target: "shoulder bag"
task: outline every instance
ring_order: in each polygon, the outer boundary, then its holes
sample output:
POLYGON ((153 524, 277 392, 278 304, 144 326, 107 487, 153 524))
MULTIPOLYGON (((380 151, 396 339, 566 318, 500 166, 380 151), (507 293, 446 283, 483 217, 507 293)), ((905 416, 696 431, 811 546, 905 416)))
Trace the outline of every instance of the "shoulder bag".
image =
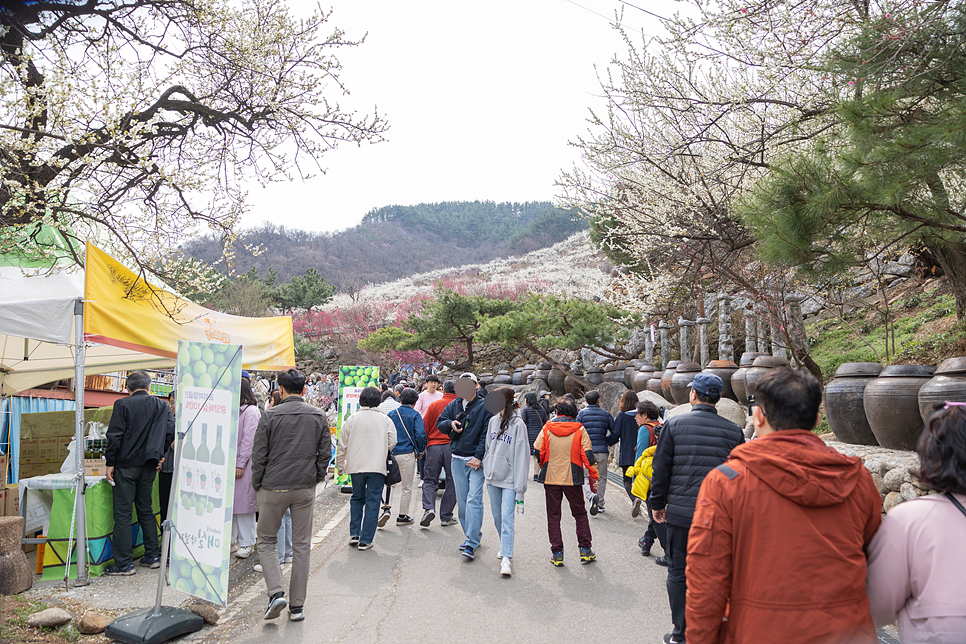
POLYGON ((400 421, 403 426, 404 430, 409 438, 413 447, 413 454, 418 457, 418 447, 415 439, 413 433, 410 433, 409 429, 397 408, 395 412, 400 421))
POLYGON ((966 516, 966 508, 954 497, 952 493, 948 492, 944 494, 952 503, 956 508, 966 516))

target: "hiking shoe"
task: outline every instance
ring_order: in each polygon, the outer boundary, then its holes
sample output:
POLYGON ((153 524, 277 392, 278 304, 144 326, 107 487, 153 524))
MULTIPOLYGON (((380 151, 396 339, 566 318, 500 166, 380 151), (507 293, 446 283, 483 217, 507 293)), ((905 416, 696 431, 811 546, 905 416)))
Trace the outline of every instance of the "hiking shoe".
POLYGON ((642 500, 638 497, 634 502, 631 514, 632 518, 636 518, 640 516, 641 512, 642 500))
POLYGON ((378 519, 377 524, 379 528, 383 528, 388 522, 390 518, 390 512, 388 509, 384 509, 378 519))
POLYGON ((116 565, 111 565, 104 570, 103 574, 114 576, 131 576, 137 573, 132 562, 122 566, 116 565))
POLYGON ((440 525, 446 527, 454 525, 458 523, 458 518, 454 517, 451 518, 446 520, 442 520, 440 525))
POLYGON ((254 565, 253 570, 256 572, 261 573, 263 572, 263 568, 261 564, 260 563, 254 565))
POLYGON ((638 541, 642 556, 650 556, 651 552, 651 548, 652 544, 647 542, 643 536, 638 541))
POLYGON ((414 523, 414 519, 407 515, 399 515, 396 520, 396 526, 407 525, 411 525, 414 523))
POLYGON ((507 557, 502 558, 501 571, 501 575, 508 577, 512 576, 511 559, 507 557))
POLYGON ((146 567, 152 569, 156 569, 160 568, 160 556, 156 556, 152 557, 148 556, 145 556, 140 559, 139 566, 146 567))
POLYGON ((663 640, 665 644, 686 644, 685 639, 673 635, 669 633, 665 634, 663 640))
POLYGON ((303 607, 300 606, 298 607, 293 606, 289 608, 289 621, 303 621, 305 617, 304 616, 303 607))
POLYGON ((283 565, 288 565, 293 563, 293 557, 291 556, 287 556, 283 558, 283 559, 280 563, 283 565))
POLYGON ((426 510, 420 522, 420 526, 424 527, 428 527, 436 517, 434 510, 426 510))
POLYGON ((563 551, 559 551, 552 554, 551 563, 556 567, 564 567, 563 551))
POLYGON ((359 551, 364 551, 372 548, 374 546, 370 543, 359 543, 358 548, 359 551))
POLYGON ((591 504, 589 512, 592 516, 596 516, 599 511, 599 498, 597 494, 594 494, 591 500, 591 504))
POLYGON ((602 506, 604 505, 599 505, 598 508, 598 513, 605 513, 605 508, 602 506))
POLYGON ((349 539, 348 546, 353 547, 358 546, 360 541, 360 537, 356 535, 351 535, 349 539))
POLYGON ((583 548, 583 547, 579 549, 579 554, 580 560, 582 564, 586 564, 595 561, 596 556, 591 548, 583 548))
POLYGON ((268 609, 264 615, 263 619, 267 620, 272 619, 276 619, 288 605, 287 601, 284 597, 284 592, 279 591, 270 597, 268 609))
POLYGON ((473 560, 475 557, 475 550, 471 546, 465 545, 461 548, 460 552, 462 556, 469 560, 473 560))
POLYGON ((666 555, 664 556, 660 556, 655 558, 655 564, 660 565, 658 566, 668 567, 669 563, 666 555))
POLYGON ((235 553, 235 557, 240 559, 244 559, 249 557, 253 552, 255 548, 248 546, 250 547, 242 547, 238 549, 235 553))

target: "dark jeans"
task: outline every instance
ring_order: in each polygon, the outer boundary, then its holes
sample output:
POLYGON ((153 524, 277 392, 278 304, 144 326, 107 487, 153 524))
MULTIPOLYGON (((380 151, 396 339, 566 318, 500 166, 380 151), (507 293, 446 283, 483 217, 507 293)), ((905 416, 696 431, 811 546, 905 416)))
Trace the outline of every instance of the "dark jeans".
POLYGON ((423 473, 422 506, 424 510, 435 509, 436 500, 440 471, 445 471, 447 481, 440 505, 440 520, 445 521, 452 519, 456 502, 456 492, 451 468, 452 462, 451 447, 443 443, 442 445, 429 445, 425 453, 425 461, 423 473))
POLYGON ((686 559, 689 527, 681 527, 667 523, 667 538, 668 574, 666 582, 673 626, 672 635, 677 639, 685 640, 686 570, 686 559))
POLYGON ((360 543, 371 544, 376 531, 380 505, 381 494, 385 486, 385 475, 378 473, 351 473, 352 494, 350 500, 350 536, 359 536, 360 543))
POLYGON ((152 511, 152 497, 153 485, 156 474, 156 467, 150 464, 139 467, 114 469, 113 510, 114 519, 113 542, 113 553, 116 566, 125 566, 133 561, 132 530, 132 506, 136 509, 138 521, 141 528, 146 557, 157 557, 160 552, 157 524, 152 511))
POLYGON ((160 517, 162 522, 166 520, 169 500, 172 485, 173 473, 170 472, 158 471, 159 491, 160 517))
POLYGON ((552 552, 562 552, 564 547, 560 524, 562 515, 561 506, 563 497, 566 496, 576 523, 576 531, 578 546, 582 548, 590 548, 592 544, 592 537, 586 509, 584 503, 582 486, 565 486, 544 484, 548 527, 548 531, 552 552))
POLYGON ((633 482, 633 477, 627 476, 625 473, 622 477, 623 483, 624 488, 632 504, 638 499, 632 492, 633 482))
POLYGON ((643 537, 644 542, 652 546, 656 538, 659 542, 666 556, 668 552, 667 539, 667 523, 658 523, 654 521, 652 511, 648 504, 647 511, 649 522, 647 529, 643 537))

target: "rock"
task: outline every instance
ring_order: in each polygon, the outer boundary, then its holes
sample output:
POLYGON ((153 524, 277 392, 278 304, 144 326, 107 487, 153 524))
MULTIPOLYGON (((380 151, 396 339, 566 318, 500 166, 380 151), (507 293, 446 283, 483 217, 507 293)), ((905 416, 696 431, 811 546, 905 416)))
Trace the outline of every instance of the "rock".
POLYGON ((905 482, 906 469, 902 467, 898 467, 890 470, 884 477, 884 484, 888 490, 895 492, 899 492, 903 483, 905 482))
POLYGON ((600 407, 610 412, 612 416, 616 416, 619 412, 619 404, 621 399, 625 392, 630 391, 622 383, 610 382, 603 382, 595 388, 600 394, 600 407))
POLYGON ((78 625, 78 631, 82 634, 95 634, 103 632, 113 619, 109 617, 95 612, 87 612, 81 619, 78 625))
POLYGON ((601 355, 588 349, 582 349, 580 352, 580 358, 583 363, 585 371, 594 368, 602 368, 605 363, 609 360, 601 355))
POLYGON ((53 607, 29 615, 28 620, 28 625, 35 628, 41 628, 39 627, 50 628, 57 627, 70 622, 73 618, 71 614, 64 609, 53 607))
POLYGON ((645 390, 638 393, 638 400, 643 401, 647 400, 656 405, 659 409, 662 407, 669 410, 675 406, 674 404, 668 401, 658 394, 648 390, 645 390))
POLYGON ((220 617, 220 613, 212 606, 204 603, 194 603, 189 608, 190 611, 202 617, 206 624, 213 625, 217 623, 220 617))
POLYGON ((753 420, 749 417, 748 421, 743 429, 743 433, 746 441, 753 440, 756 436, 756 431, 753 420))
POLYGON ((32 586, 33 574, 25 555, 20 546, 20 541, 23 535, 25 518, 17 516, 0 517, 0 595, 18 594, 27 590, 32 586))
POLYGON ((667 417, 669 419, 681 415, 685 414, 690 413, 692 406, 688 403, 683 404, 675 406, 668 412, 667 417))
POLYGON ((879 475, 881 479, 887 471, 884 464, 881 460, 873 458, 868 458, 864 463, 867 469, 874 475, 879 475))
POLYGON ((723 398, 717 403, 716 408, 719 415, 730 420, 743 429, 747 421, 747 408, 739 403, 730 399, 723 398))
POLYGON ((534 379, 531 383, 521 387, 518 396, 522 399, 525 394, 529 392, 533 392, 538 394, 542 391, 550 391, 549 385, 541 379, 534 379))
POLYGON ((877 489, 881 495, 886 495, 890 491, 885 485, 883 477, 877 473, 872 473, 872 479, 877 489))
POLYGON ((902 496, 897 492, 894 491, 887 494, 883 502, 883 511, 887 513, 893 508, 904 500, 902 496))
POLYGON ((910 501, 916 499, 919 495, 915 487, 910 483, 903 483, 901 487, 900 493, 905 501, 910 501))
POLYGON ((624 348, 625 354, 632 356, 642 354, 645 348, 645 336, 649 333, 649 329, 639 328, 635 328, 631 333, 629 338, 624 348))

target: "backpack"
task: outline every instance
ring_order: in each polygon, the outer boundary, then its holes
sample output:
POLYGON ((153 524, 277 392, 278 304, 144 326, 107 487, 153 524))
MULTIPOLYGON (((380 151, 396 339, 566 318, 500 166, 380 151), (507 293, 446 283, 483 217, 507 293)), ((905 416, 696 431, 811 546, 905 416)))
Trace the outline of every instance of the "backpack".
POLYGON ((633 467, 629 468, 626 474, 634 477, 631 491, 633 495, 643 500, 646 500, 650 488, 653 475, 653 457, 657 446, 651 446, 643 452, 633 467))

